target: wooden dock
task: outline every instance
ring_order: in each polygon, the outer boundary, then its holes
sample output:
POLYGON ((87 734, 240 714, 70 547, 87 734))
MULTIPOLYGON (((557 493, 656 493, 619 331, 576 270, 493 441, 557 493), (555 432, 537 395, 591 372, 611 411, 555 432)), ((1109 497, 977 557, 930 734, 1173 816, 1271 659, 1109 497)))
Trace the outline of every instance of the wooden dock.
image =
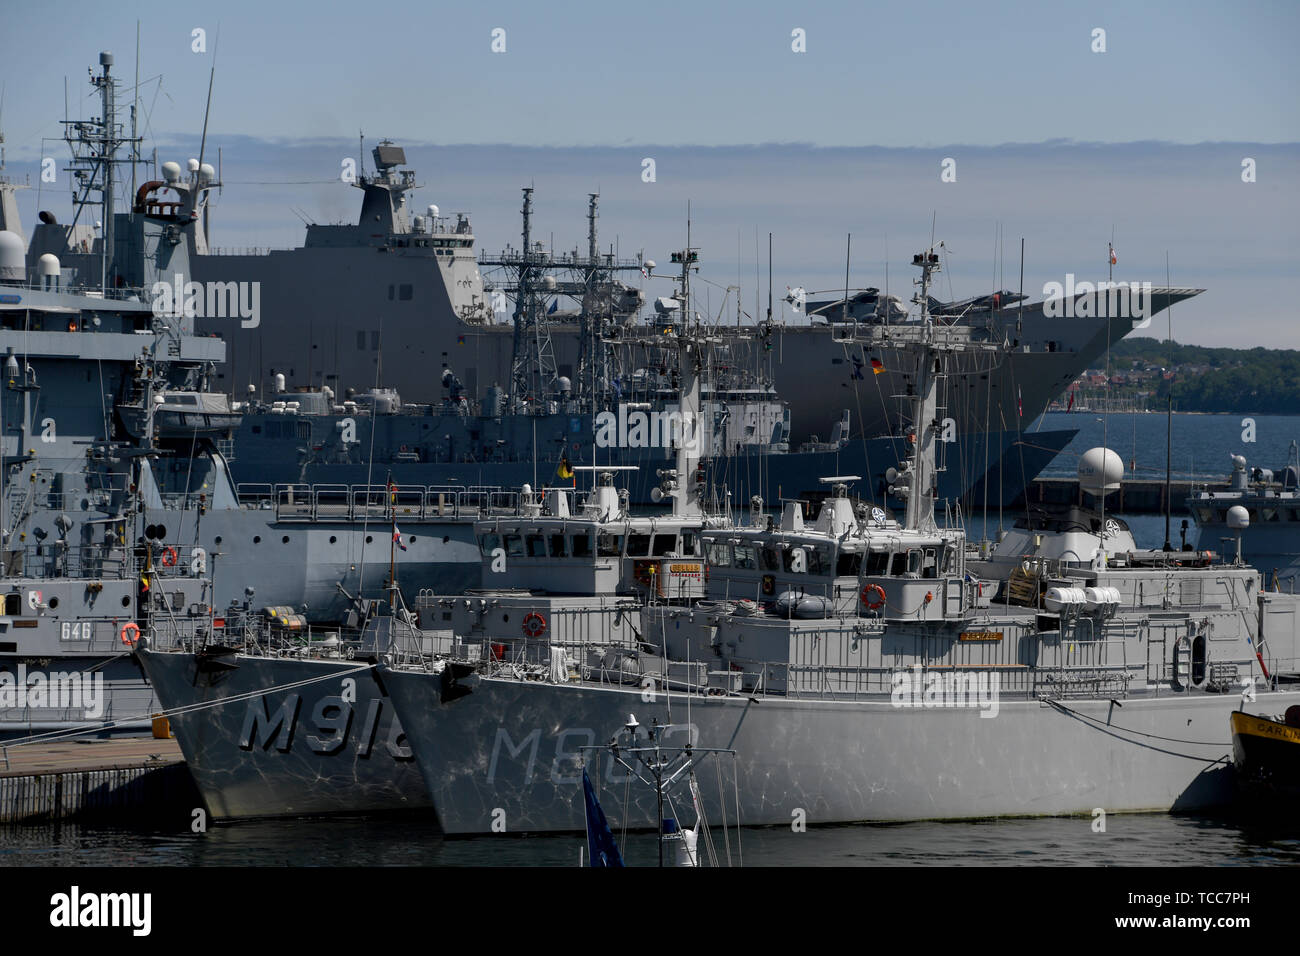
POLYGON ((88 817, 123 819, 175 814, 202 805, 175 740, 146 737, 127 737, 103 739, 67 740, 8 747, 0 740, 0 823, 17 823, 88 817))

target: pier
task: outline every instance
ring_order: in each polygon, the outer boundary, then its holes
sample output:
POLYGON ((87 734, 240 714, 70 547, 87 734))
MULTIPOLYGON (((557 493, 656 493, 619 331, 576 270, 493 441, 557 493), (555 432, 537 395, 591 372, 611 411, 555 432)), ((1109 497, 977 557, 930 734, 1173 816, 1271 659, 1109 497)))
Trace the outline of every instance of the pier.
POLYGON ((135 738, 68 740, 13 746, 0 741, 0 823, 23 823, 91 817, 121 819, 174 814, 203 806, 174 739, 135 738))

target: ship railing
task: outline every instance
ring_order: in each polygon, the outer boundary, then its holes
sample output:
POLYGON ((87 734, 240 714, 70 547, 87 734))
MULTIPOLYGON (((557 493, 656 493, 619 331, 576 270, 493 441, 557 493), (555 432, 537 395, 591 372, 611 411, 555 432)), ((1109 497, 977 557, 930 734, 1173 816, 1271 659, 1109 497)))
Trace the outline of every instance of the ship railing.
POLYGON ((402 520, 471 519, 497 514, 510 514, 518 509, 518 493, 499 488, 458 485, 403 485, 293 484, 242 483, 236 488, 242 506, 276 511, 277 521, 309 521, 402 520))
POLYGON ((205 255, 242 256, 262 256, 274 251, 293 251, 292 247, 209 247, 205 255))
POLYGON ((40 579, 74 578, 91 580, 102 579, 132 578, 138 570, 138 563, 129 549, 122 546, 102 545, 82 545, 62 547, 52 541, 43 544, 28 545, 18 548, 5 548, 0 554, 0 569, 6 577, 28 577, 40 579))

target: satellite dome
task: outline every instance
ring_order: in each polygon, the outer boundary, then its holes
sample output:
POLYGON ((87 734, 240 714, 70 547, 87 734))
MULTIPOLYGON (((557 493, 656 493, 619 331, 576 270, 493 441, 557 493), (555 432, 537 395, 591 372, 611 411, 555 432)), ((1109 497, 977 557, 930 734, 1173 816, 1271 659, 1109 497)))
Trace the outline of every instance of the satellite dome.
POLYGON ((1227 524, 1230 529, 1235 530, 1243 530, 1249 527, 1250 523, 1250 515, 1248 510, 1244 507, 1240 505, 1235 505, 1228 509, 1227 516, 1227 524))
POLYGON ((173 161, 167 161, 162 166, 162 172, 164 180, 169 184, 173 184, 179 181, 181 174, 181 168, 179 164, 173 161))
POLYGON ((61 266, 58 257, 51 253, 46 253, 39 256, 37 267, 38 275, 42 277, 56 277, 60 275, 61 271, 61 266))
POLYGON ((21 237, 12 231, 5 230, 0 232, 0 281, 22 281, 26 278, 24 242, 21 237))
POLYGON ((440 213, 438 205, 430 204, 427 209, 428 215, 433 218, 438 218, 440 213))
POLYGON ((548 291, 554 291, 557 284, 554 276, 548 275, 543 277, 542 282, 542 287, 548 291))
POLYGON ((199 171, 200 167, 199 159, 195 158, 190 158, 187 162, 187 168, 188 172, 193 173, 199 171))
POLYGON ((210 183, 215 179, 216 173, 215 169, 211 164, 203 163, 199 168, 199 181, 204 184, 210 183))
POLYGON ((1101 447, 1097 447, 1089 450, 1082 455, 1078 464, 1077 473, 1082 490, 1090 494, 1099 496, 1117 490, 1120 486, 1124 471, 1121 458, 1115 451, 1101 447))

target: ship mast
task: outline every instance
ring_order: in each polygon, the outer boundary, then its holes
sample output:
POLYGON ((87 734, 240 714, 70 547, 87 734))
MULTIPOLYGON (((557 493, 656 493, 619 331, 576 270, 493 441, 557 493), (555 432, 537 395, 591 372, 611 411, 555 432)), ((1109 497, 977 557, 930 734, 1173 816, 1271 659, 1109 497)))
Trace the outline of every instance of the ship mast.
POLYGON ((691 222, 688 204, 686 248, 671 254, 672 261, 681 264, 680 289, 676 297, 681 303, 681 322, 676 331, 678 353, 680 429, 676 448, 675 479, 671 492, 673 502, 672 515, 676 517, 700 514, 700 495, 696 472, 702 428, 699 372, 701 360, 702 334, 691 312, 690 281, 691 268, 698 268, 698 250, 691 246, 691 222))
POLYGON ((927 307, 932 274, 940 269, 938 256, 931 250, 913 256, 913 264, 921 269, 919 300, 921 311, 921 339, 918 357, 914 422, 915 450, 912 466, 912 479, 907 500, 906 527, 929 531, 935 529, 934 502, 937 479, 935 459, 935 445, 937 426, 937 385, 941 360, 934 346, 933 323, 927 307))
POLYGON ((110 287, 109 274, 115 267, 116 165, 137 163, 139 137, 127 137, 117 121, 116 106, 116 80, 110 74, 115 57, 108 51, 99 53, 102 74, 90 76, 90 84, 100 92, 102 116, 88 121, 63 120, 64 136, 74 156, 67 170, 73 177, 76 218, 88 203, 87 197, 92 191, 99 192, 102 213, 100 293, 105 295, 110 287), (118 151, 124 146, 131 146, 129 158, 117 158, 118 151))

